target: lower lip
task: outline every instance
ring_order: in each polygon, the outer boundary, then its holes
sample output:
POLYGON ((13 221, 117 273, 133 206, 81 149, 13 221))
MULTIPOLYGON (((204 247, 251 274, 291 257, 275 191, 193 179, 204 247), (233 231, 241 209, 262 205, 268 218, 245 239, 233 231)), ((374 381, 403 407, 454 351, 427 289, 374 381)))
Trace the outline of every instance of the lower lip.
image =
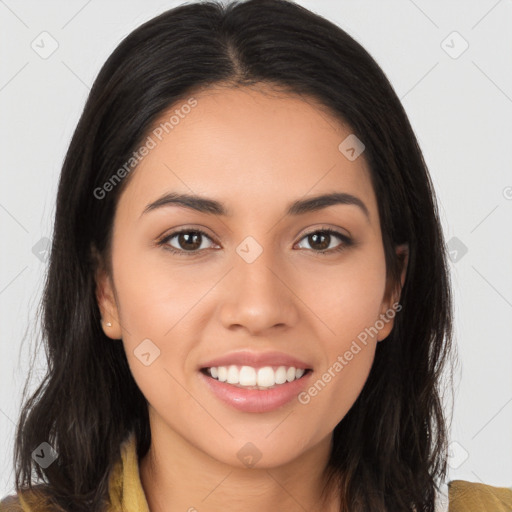
POLYGON ((308 371, 299 379, 279 385, 271 389, 264 390, 246 389, 221 382, 200 372, 198 372, 209 388, 220 400, 241 411, 259 413, 272 411, 279 408, 293 400, 306 386, 312 372, 308 371))

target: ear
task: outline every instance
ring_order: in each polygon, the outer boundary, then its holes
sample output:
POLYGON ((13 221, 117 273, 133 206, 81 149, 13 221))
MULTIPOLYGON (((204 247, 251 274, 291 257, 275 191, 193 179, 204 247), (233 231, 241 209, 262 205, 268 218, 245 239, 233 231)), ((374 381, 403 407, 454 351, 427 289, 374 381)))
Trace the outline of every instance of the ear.
POLYGON ((98 254, 95 250, 95 259, 97 263, 95 275, 96 289, 96 298, 102 319, 102 328, 106 336, 112 339, 122 339, 122 334, 119 319, 119 315, 118 306, 115 297, 114 289, 111 277, 105 266, 102 258, 98 254))
POLYGON ((384 326, 379 332, 377 340, 380 341, 384 340, 392 331, 394 324, 394 319, 397 313, 401 308, 394 307, 394 305, 399 303, 402 289, 404 285, 406 276, 409 257, 409 245, 406 243, 396 246, 396 253, 401 265, 401 271, 400 284, 398 287, 396 284, 389 281, 386 286, 386 291, 382 305, 380 319, 384 326))

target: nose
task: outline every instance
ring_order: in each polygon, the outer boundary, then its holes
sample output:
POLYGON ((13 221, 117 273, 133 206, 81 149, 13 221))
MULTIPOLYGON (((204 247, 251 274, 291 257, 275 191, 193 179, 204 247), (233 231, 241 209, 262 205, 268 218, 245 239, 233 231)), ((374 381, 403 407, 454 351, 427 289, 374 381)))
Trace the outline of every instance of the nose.
POLYGON ((229 274, 224 290, 225 298, 220 309, 220 318, 223 325, 226 329, 245 329, 252 335, 265 334, 268 330, 277 328, 284 329, 293 327, 299 319, 298 303, 299 299, 294 293, 290 275, 283 270, 283 265, 278 265, 270 250, 265 250, 251 263, 236 254, 234 258, 234 267, 229 274))

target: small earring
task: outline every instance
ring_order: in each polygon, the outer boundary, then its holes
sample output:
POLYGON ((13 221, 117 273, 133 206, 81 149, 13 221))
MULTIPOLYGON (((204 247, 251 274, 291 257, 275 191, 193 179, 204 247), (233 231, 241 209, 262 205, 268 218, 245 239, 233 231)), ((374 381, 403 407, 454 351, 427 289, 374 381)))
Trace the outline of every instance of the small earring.
POLYGON ((112 326, 111 322, 107 322, 106 325, 107 327, 111 327, 112 326))

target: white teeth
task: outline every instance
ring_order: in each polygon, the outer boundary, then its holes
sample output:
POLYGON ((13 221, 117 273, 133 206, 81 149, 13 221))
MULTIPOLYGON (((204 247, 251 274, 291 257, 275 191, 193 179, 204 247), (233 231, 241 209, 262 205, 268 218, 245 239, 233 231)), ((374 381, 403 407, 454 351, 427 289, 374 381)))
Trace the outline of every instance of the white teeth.
POLYGON ((217 380, 235 385, 251 387, 258 386, 258 387, 267 388, 277 385, 283 384, 300 378, 304 375, 305 370, 301 368, 289 367, 282 366, 276 367, 266 366, 258 369, 248 366, 242 366, 230 365, 229 367, 223 366, 209 368, 208 371, 211 376, 217 380))
MULTIPOLYGON (((218 374, 218 380, 221 382, 225 382, 227 379, 227 368, 225 367, 219 367, 217 368, 218 374)), ((212 376, 213 378, 213 373, 212 376)))
POLYGON ((255 369, 251 367, 247 366, 243 366, 240 370, 239 374, 238 383, 244 386, 252 386, 256 385, 257 381, 257 375, 255 369))
POLYGON ((258 370, 257 377, 257 382, 258 386, 263 387, 272 387, 275 383, 275 374, 274 370, 270 367, 263 367, 258 370))
POLYGON ((237 368, 237 367, 232 365, 228 368, 227 375, 227 383, 231 384, 235 384, 239 382, 239 372, 237 368))
MULTIPOLYGON (((276 372, 275 373, 275 384, 282 384, 287 381, 287 370, 284 366, 280 366, 276 372)), ((290 372, 294 368, 289 368, 290 372)), ((295 372, 293 372, 293 373, 295 377, 295 372)))

